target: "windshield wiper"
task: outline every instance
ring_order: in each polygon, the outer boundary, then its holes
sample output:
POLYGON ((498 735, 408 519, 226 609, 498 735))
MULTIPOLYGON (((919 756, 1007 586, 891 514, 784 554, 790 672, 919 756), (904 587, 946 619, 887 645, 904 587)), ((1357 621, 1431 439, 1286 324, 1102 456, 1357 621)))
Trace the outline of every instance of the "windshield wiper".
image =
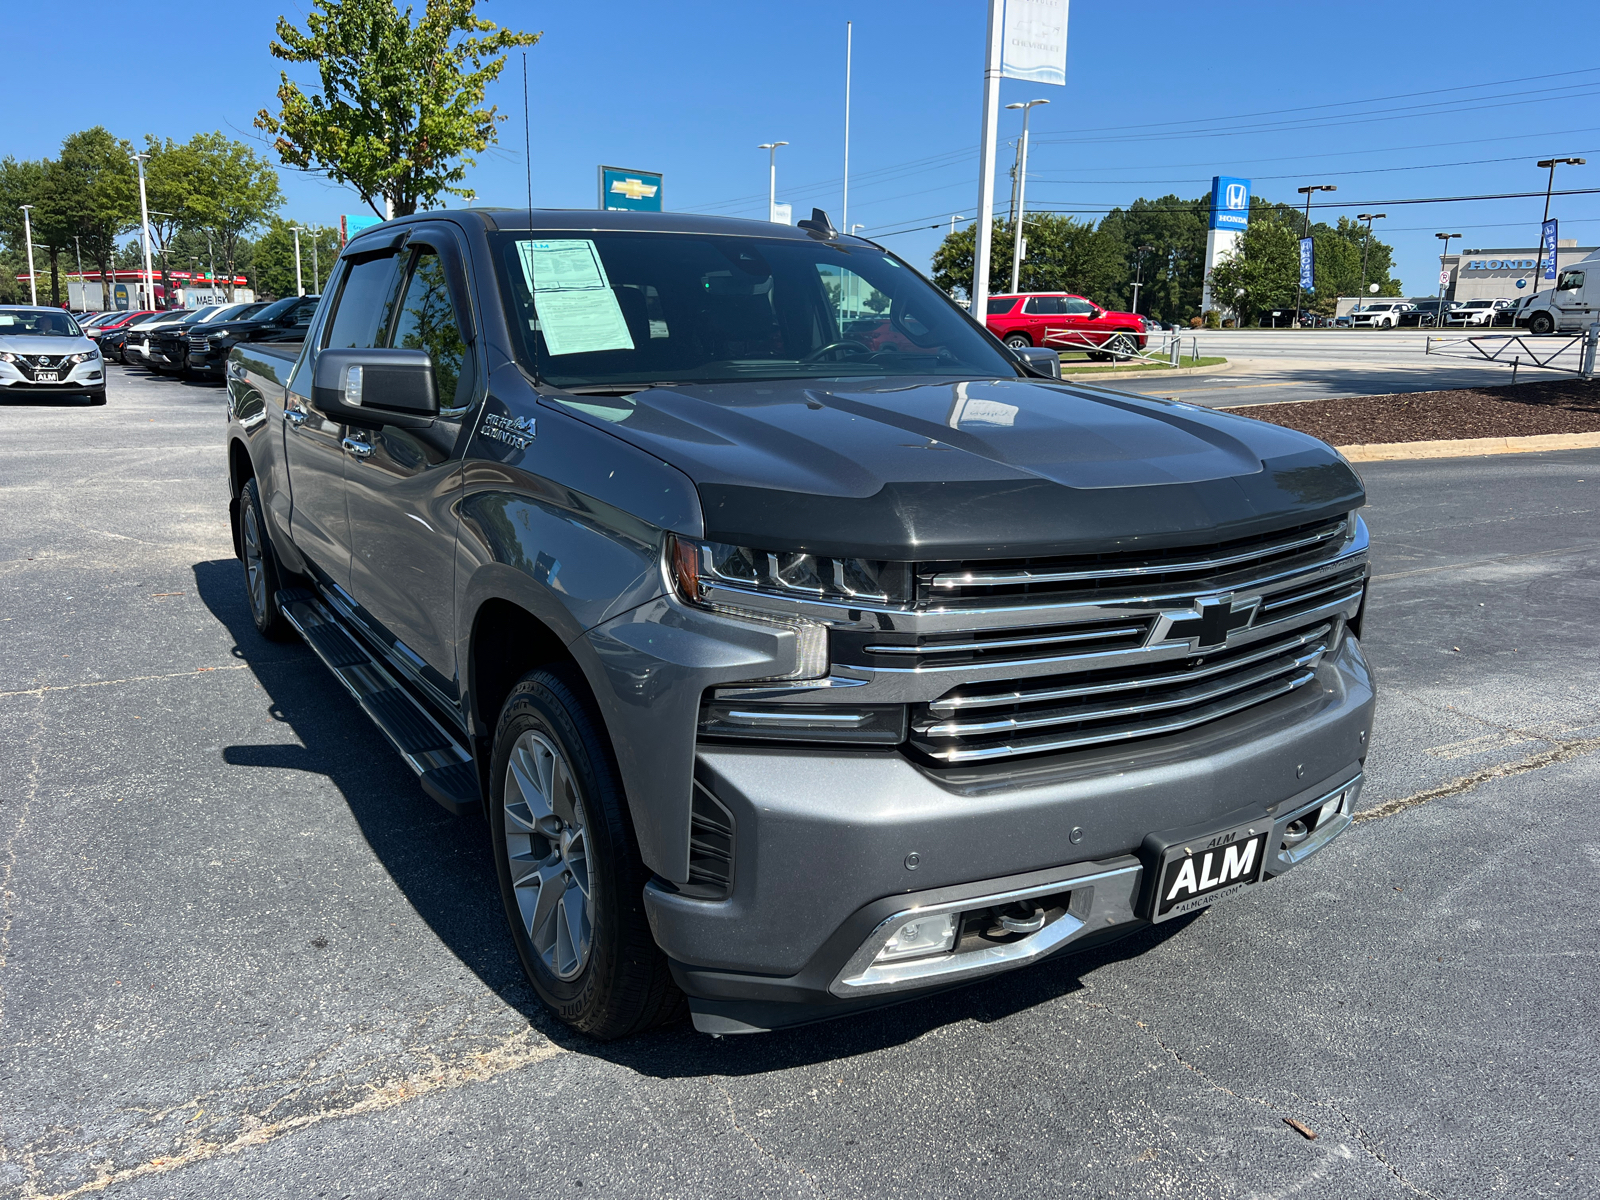
POLYGON ((562 388, 561 390, 574 394, 585 395, 626 396, 654 388, 679 386, 675 380, 634 384, 609 384, 581 385, 562 388))

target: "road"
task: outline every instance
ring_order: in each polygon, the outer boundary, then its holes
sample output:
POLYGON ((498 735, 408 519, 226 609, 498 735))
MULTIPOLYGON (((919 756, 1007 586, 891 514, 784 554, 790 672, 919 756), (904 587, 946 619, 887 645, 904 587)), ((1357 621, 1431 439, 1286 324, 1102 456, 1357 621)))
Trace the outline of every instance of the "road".
MULTIPOLYGON (((1187 402, 1213 407, 1229 407, 1354 395, 1367 395, 1500 385, 1512 382, 1510 366, 1425 354, 1429 331, 1390 330, 1197 331, 1194 335, 1201 355, 1227 357, 1230 367, 1223 373, 1167 376, 1155 372, 1130 374, 1126 382, 1101 379, 1096 382, 1147 394, 1178 397, 1187 402)), ((1559 372, 1530 368, 1524 356, 1516 380, 1563 377, 1559 372)), ((1547 354, 1555 339, 1541 339, 1540 351, 1547 354)), ((1509 328, 1483 331, 1492 336, 1508 336, 1509 328)), ((1184 354, 1190 353, 1189 334, 1184 337, 1184 354)), ((1557 363, 1574 357, 1570 350, 1557 363)))
POLYGON ((1600 632, 1600 451, 1366 466, 1376 571, 1366 645, 1382 687, 1363 821, 1316 859, 1193 920, 918 1004, 797 1032, 714 1041, 681 1026, 618 1045, 594 1046, 547 1019, 523 982, 502 920, 482 825, 439 810, 304 646, 266 644, 253 632, 226 529, 220 392, 112 369, 107 408, 0 407, 0 1165, 0 1196, 227 1197, 983 1197, 1351 1197, 1584 1195, 1600 1175, 1592 1115, 1600 1101, 1600 900, 1592 882, 1600 862, 1600 632))

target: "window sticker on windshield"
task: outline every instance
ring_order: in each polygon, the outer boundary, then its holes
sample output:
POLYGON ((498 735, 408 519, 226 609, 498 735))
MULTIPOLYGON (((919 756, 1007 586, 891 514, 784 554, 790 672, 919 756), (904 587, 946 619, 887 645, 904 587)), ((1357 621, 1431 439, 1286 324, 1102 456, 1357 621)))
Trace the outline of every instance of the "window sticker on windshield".
POLYGON ((547 241, 522 241, 517 244, 525 280, 533 296, 546 346, 552 356, 636 349, 616 296, 610 285, 593 239, 563 239, 547 241))

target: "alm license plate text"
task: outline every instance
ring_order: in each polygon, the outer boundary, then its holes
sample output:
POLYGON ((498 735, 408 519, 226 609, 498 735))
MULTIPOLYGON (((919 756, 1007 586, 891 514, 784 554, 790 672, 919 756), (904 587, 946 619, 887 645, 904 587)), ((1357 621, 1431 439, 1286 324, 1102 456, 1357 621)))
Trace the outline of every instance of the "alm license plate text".
POLYGON ((54 371, 38 371, 35 375, 35 382, 46 383, 55 383, 59 382, 59 373, 54 371))
POLYGON ((1153 920, 1158 923, 1206 907, 1219 899, 1257 881, 1261 875, 1269 823, 1219 833, 1170 848, 1163 857, 1153 920))

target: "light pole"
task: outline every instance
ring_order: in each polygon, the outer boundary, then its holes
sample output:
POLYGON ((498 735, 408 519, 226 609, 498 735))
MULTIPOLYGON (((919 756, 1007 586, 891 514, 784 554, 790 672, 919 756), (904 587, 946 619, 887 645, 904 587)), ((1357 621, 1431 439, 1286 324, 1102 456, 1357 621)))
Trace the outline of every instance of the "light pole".
POLYGON ((26 204, 18 206, 24 215, 25 233, 29 266, 30 300, 31 305, 37 306, 37 294, 36 277, 31 239, 31 209, 33 205, 26 204))
POLYGON ((979 182, 972 281, 970 291, 970 313, 977 322, 986 323, 992 250, 992 234, 994 199, 994 175, 1001 77, 1003 73, 1004 0, 989 0, 987 22, 979 172, 979 182))
POLYGON ((963 219, 960 214, 952 214, 950 224, 950 236, 954 236, 956 229, 956 225, 959 220, 963 219))
POLYGON ((1138 313, 1138 305, 1139 291, 1142 284, 1142 269, 1145 253, 1155 249, 1150 245, 1141 245, 1136 248, 1136 279, 1133 285, 1132 311, 1136 314, 1138 313))
POLYGON ((775 153, 777 148, 790 144, 785 141, 776 141, 772 143, 761 144, 758 149, 769 149, 769 222, 776 222, 776 188, 775 153))
POLYGON ((1016 190, 1016 217, 1013 223, 1013 257, 1011 277, 1011 292, 1016 293, 1019 288, 1020 265, 1024 251, 1025 197, 1025 179, 1027 162, 1029 118, 1032 106, 1050 104, 1049 100, 1038 99, 1006 105, 1006 109, 1021 109, 1023 113, 1023 125, 1018 147, 1016 190))
POLYGON ((296 267, 296 281, 297 295, 302 296, 306 295, 302 280, 302 272, 300 246, 300 240, 299 236, 302 231, 300 226, 291 226, 291 231, 294 236, 296 267))
POLYGON ((1377 219, 1386 219, 1386 213, 1362 213, 1357 215, 1357 219, 1367 222, 1367 233, 1363 246, 1361 276, 1361 293, 1365 295, 1366 289, 1367 258, 1372 234, 1372 222, 1377 219))
MULTIPOLYGON (((1547 184, 1547 191, 1539 245, 1542 252, 1543 238, 1543 225, 1548 222, 1551 196, 1553 189, 1553 179, 1555 165, 1585 165, 1586 160, 1582 158, 1566 157, 1538 161, 1537 166, 1541 168, 1548 168, 1549 174, 1547 184)), ((1536 267, 1534 278, 1534 295, 1537 295, 1542 272, 1536 267)), ((1541 253, 1536 252, 1535 259, 1537 263, 1541 253)), ((1557 264, 1552 261, 1551 268, 1555 268, 1557 264)), ((1553 250, 1552 257, 1556 256, 1553 250)))
MULTIPOLYGON (((1320 191, 1337 191, 1337 185, 1310 185, 1296 190, 1306 196, 1304 237, 1310 237, 1310 207, 1313 194, 1320 191)), ((1303 278, 1297 275, 1297 295, 1295 309, 1293 316, 1292 327, 1300 328, 1300 312, 1303 293, 1303 278)))
MULTIPOLYGON (((197 290, 195 282, 198 276, 198 260, 197 256, 190 256, 191 270, 189 285, 191 291, 197 290)), ((186 296, 186 305, 189 299, 186 296)))
POLYGON ((86 301, 86 296, 82 296, 83 288, 85 283, 81 255, 81 244, 79 236, 75 235, 74 238, 77 268, 80 290, 80 296, 86 301))
POLYGON ((1441 264, 1438 296, 1439 306, 1435 316, 1435 326, 1442 328, 1444 324, 1444 292, 1446 276, 1445 259, 1448 253, 1449 240, 1461 238, 1463 234, 1458 233, 1436 233, 1435 237, 1443 241, 1443 246, 1440 258, 1441 264))
POLYGON ((853 32, 853 22, 847 20, 845 97, 842 211, 841 224, 846 230, 850 229, 848 218, 848 196, 851 86, 853 32))
POLYGON ((321 230, 321 226, 312 226, 310 230, 312 237, 313 265, 313 293, 320 294, 320 270, 318 254, 318 242, 321 230))
POLYGON ((145 176, 145 162, 150 154, 146 153, 136 153, 131 156, 137 165, 139 182, 141 213, 141 226, 145 267, 146 299, 151 309, 155 309, 154 276, 151 252, 151 240, 145 176))

